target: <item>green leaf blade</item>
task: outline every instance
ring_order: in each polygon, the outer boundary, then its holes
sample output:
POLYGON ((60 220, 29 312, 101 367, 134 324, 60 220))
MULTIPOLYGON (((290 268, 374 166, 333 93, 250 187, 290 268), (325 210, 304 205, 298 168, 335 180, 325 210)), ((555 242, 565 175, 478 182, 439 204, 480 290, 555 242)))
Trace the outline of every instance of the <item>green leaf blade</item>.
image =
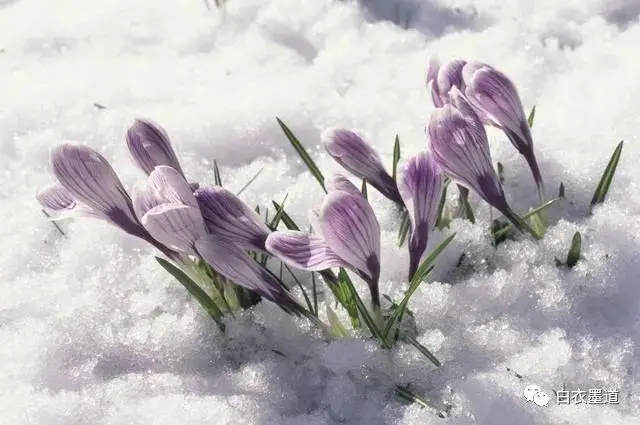
POLYGON ((602 175, 599 183, 595 191, 591 201, 591 207, 603 203, 610 188, 618 164, 621 156, 624 141, 621 141, 617 146, 602 175))
POLYGON ((582 243, 581 238, 581 232, 575 232, 573 236, 570 248, 568 254, 566 263, 567 267, 571 268, 575 266, 579 260, 581 256, 581 247, 582 243))
POLYGON ((394 143, 393 155, 392 172, 392 177, 395 182, 397 179, 397 169, 398 165, 401 155, 401 151, 399 137, 400 136, 396 135, 394 143))
POLYGON ((181 270, 170 262, 159 257, 155 257, 158 263, 187 289, 188 292, 194 297, 213 319, 217 324, 220 329, 224 332, 225 326, 223 319, 223 313, 205 291, 200 288, 192 279, 181 270))
POLYGON ((319 183, 326 194, 327 191, 325 187, 323 175, 317 166, 300 141, 296 137, 293 133, 280 118, 276 117, 278 123, 285 135, 289 141, 309 170, 319 183))

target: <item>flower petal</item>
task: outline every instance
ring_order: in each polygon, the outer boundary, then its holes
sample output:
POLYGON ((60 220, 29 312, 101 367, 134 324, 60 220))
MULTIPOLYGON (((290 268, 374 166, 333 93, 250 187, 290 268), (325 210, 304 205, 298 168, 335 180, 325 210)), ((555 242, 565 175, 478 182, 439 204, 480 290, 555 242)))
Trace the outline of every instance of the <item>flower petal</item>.
POLYGON ((209 231, 233 242, 244 248, 265 251, 265 241, 270 230, 259 215, 234 194, 221 187, 207 187, 198 189, 194 195, 199 205, 207 227, 209 231))
POLYGON ((36 194, 36 198, 41 205, 48 210, 56 212, 72 209, 75 207, 76 203, 71 194, 71 193, 58 183, 54 183, 47 186, 36 194))
POLYGON ((53 171, 60 184, 69 192, 71 196, 99 214, 107 218, 114 224, 131 234, 139 235, 141 227, 135 216, 130 198, 112 167, 104 157, 88 147, 69 143, 54 146, 51 153, 51 159, 53 171))
POLYGON ((430 153, 425 152, 411 158, 405 163, 400 172, 400 178, 398 184, 400 193, 408 210, 411 224, 411 235, 409 241, 410 263, 409 275, 413 276, 426 249, 429 235, 434 227, 437 220, 438 209, 443 187, 443 179, 441 171, 430 153))
POLYGON ((152 121, 143 119, 137 119, 132 126, 128 129, 126 137, 127 145, 134 161, 146 174, 150 174, 156 166, 163 165, 169 166, 175 169, 182 175, 184 175, 168 136, 164 129, 152 121))
POLYGON ((441 92, 438 86, 437 78, 440 67, 440 63, 436 57, 432 57, 429 62, 426 78, 426 82, 427 88, 432 98, 433 103, 437 107, 442 107, 445 103, 440 94, 441 92))
POLYGON ((380 227, 371 207, 363 197, 355 195, 343 191, 331 192, 326 196, 321 209, 320 218, 321 232, 328 246, 344 261, 367 276, 368 281, 377 282, 379 277, 380 239, 380 227))
POLYGON ((465 93, 473 107, 480 111, 486 122, 503 130, 514 146, 525 158, 528 162, 537 185, 542 191, 543 182, 533 150, 533 141, 525 113, 517 89, 511 80, 503 73, 488 65, 480 63, 473 63, 463 69, 463 75, 467 85, 465 93))
POLYGON ((145 228, 154 239, 171 249, 191 255, 195 255, 194 246, 195 242, 206 234, 204 223, 199 209, 182 204, 177 204, 165 203, 152 208, 144 214, 141 221, 145 228))
POLYGON ((246 254, 241 248, 229 241, 212 235, 208 235, 196 241, 195 246, 198 253, 217 273, 239 285, 259 293, 263 297, 277 304, 287 312, 295 313, 301 310, 300 306, 289 294, 275 277, 246 254))
POLYGON ((354 194, 362 196, 362 194, 358 188, 354 184, 341 174, 335 174, 325 181, 326 187, 329 192, 334 191, 343 191, 354 194))
POLYGON ((395 183, 390 175, 386 172, 379 156, 362 138, 357 132, 345 129, 328 129, 323 133, 322 138, 324 144, 327 151, 341 166, 354 175, 360 178, 365 179, 382 194, 389 199, 395 202, 401 202, 395 183))
POLYGON ((435 160, 444 171, 461 184, 474 190, 489 203, 500 210, 506 205, 503 191, 492 163, 486 132, 482 123, 473 110, 459 94, 454 90, 454 103, 459 106, 447 105, 442 108, 436 109, 432 115, 428 127, 429 141, 435 160))
POLYGON ((331 250, 324 240, 320 236, 297 231, 279 231, 270 234, 266 240, 266 247, 267 251, 293 267, 310 271, 318 271, 333 267, 343 267, 347 265, 336 253, 331 250))

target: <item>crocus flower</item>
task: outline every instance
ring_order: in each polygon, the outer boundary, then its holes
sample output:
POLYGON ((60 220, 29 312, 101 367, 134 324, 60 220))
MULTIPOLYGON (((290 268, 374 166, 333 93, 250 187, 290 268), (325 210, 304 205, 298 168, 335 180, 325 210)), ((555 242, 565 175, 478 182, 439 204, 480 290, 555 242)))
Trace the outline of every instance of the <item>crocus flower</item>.
POLYGON ((426 250, 429 235, 434 227, 438 217, 439 203, 443 189, 443 178, 442 173, 431 154, 425 152, 409 159, 401 170, 398 184, 399 190, 408 211, 411 226, 408 246, 410 256, 409 279, 413 277, 426 250))
POLYGON ((277 278, 270 272, 248 256, 241 247, 226 239, 215 235, 208 235, 196 240, 195 245, 196 252, 221 275, 227 279, 239 285, 255 292, 278 305, 287 312, 299 315, 304 313, 304 309, 289 293, 277 278))
POLYGON ((448 104, 434 111, 427 128, 430 147, 436 162, 443 171, 459 183, 475 191, 487 202, 501 212, 515 224, 518 228, 522 229, 524 223, 511 209, 507 202, 503 189, 493 166, 486 132, 482 122, 474 110, 455 86, 451 92, 453 104, 448 104))
POLYGON ((221 236, 232 241, 245 249, 265 251, 265 241, 270 230, 260 216, 233 193, 221 187, 205 187, 196 190, 195 196, 203 215, 207 229, 213 234, 221 236))
POLYGON ((402 202, 395 183, 393 179, 386 171, 377 152, 371 148, 358 133, 352 130, 335 128, 326 130, 321 137, 327 151, 341 166, 354 175, 362 179, 366 179, 368 183, 379 191, 382 195, 399 204, 402 202))
POLYGON ((544 196, 543 180, 535 157, 531 132, 521 101, 516 88, 512 81, 503 73, 488 65, 476 62, 470 62, 463 67, 462 74, 466 87, 462 89, 470 103, 479 113, 484 120, 486 124, 492 125, 503 130, 513 145, 526 160, 531 170, 542 201, 544 196))
POLYGON ((105 158, 97 152, 85 146, 69 143, 64 143, 54 147, 51 152, 52 169, 60 185, 50 186, 38 194, 37 199, 49 210, 62 213, 71 213, 103 219, 131 234, 148 239, 148 235, 138 220, 134 212, 131 200, 114 170, 105 158))
POLYGON ((332 267, 347 267, 355 271, 368 283, 374 308, 380 308, 378 285, 380 270, 380 227, 371 207, 358 190, 342 176, 335 176, 327 185, 329 189, 319 213, 317 233, 310 234, 298 231, 279 231, 271 233, 266 239, 266 247, 268 251, 293 267, 313 271, 319 271, 332 267))
POLYGON ((135 212, 141 223, 153 238, 170 248, 189 255, 196 255, 195 248, 195 241, 207 234, 203 218, 196 200, 188 183, 178 171, 168 166, 157 166, 150 174, 146 182, 136 187, 133 196, 133 204, 135 212))
POLYGON ((128 129, 126 136, 127 146, 134 161, 147 175, 151 174, 156 166, 165 165, 171 167, 180 173, 184 178, 184 173, 173 149, 169 138, 165 130, 155 123, 149 120, 137 119, 132 126, 128 129))
POLYGON ((452 87, 457 87, 461 90, 464 90, 465 84, 462 71, 467 62, 463 60, 453 60, 442 66, 436 58, 431 58, 426 77, 427 87, 431 95, 433 102, 436 107, 441 107, 451 102, 449 93, 452 87))

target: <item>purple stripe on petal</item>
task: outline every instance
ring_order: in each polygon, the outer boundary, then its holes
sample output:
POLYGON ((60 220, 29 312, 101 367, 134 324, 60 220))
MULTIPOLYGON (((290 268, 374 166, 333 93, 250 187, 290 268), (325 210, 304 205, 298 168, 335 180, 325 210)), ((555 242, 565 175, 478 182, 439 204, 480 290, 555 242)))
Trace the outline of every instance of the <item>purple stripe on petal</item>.
POLYGON ((347 178, 340 174, 335 174, 327 179, 325 183, 326 187, 329 192, 334 191, 343 191, 354 194, 362 196, 362 194, 358 188, 352 183, 347 178))
POLYGON ((195 254, 194 247, 195 241, 203 237, 206 233, 203 220, 199 209, 181 204, 173 204, 168 203, 159 205, 146 212, 141 221, 145 228, 153 238, 171 249, 191 255, 195 254))
POLYGON ((392 178, 386 171, 377 152, 370 147, 356 131, 344 129, 328 129, 323 133, 322 138, 323 142, 328 153, 344 168, 355 176, 366 180, 383 195, 394 202, 400 203, 401 200, 394 182, 392 178))
POLYGON ((71 194, 71 193, 58 183, 54 183, 49 185, 37 193, 36 198, 41 205, 48 210, 56 212, 71 209, 75 207, 76 203, 71 194))
POLYGON ((51 154, 51 159, 53 171, 60 184, 76 199, 101 215, 106 217, 115 224, 127 232, 139 236, 141 227, 135 216, 130 198, 112 167, 104 157, 95 151, 87 147, 75 144, 66 143, 53 147, 51 154))
POLYGON ((488 65, 476 62, 466 65, 462 73, 467 86, 465 93, 473 107, 478 110, 486 123, 502 129, 509 138, 514 147, 524 156, 530 167, 541 195, 543 197, 543 180, 535 156, 533 148, 533 141, 525 113, 520 97, 514 84, 505 74, 488 65))
POLYGON ((239 247, 231 242, 213 235, 208 235, 196 241, 195 247, 198 253, 219 274, 239 285, 254 291, 263 297, 277 304, 287 312, 294 313, 301 311, 300 305, 295 301, 274 276, 252 259, 239 247))
POLYGON ((369 284, 374 305, 379 305, 378 292, 377 288, 380 271, 380 229, 379 224, 371 207, 364 197, 351 194, 346 191, 329 192, 325 198, 320 215, 321 232, 328 246, 349 265, 360 272, 369 284))
POLYGON ((155 123, 149 120, 137 119, 132 126, 128 129, 126 137, 128 147, 133 159, 136 163, 146 174, 150 174, 156 166, 163 165, 169 166, 177 170, 180 174, 184 176, 184 174, 165 130, 155 123))
POLYGON ((313 234, 309 234, 297 231, 279 231, 271 234, 267 237, 266 244, 267 251, 291 266, 301 269, 311 271, 319 271, 333 267, 343 267, 347 265, 336 253, 332 251, 321 237, 313 234))
POLYGON ((490 204, 499 209, 507 203, 492 162, 486 132, 479 118, 468 105, 463 97, 454 91, 454 103, 467 113, 463 113, 458 107, 451 105, 436 109, 432 115, 428 127, 429 140, 434 159, 445 172, 464 186, 472 189, 490 204))
POLYGON ((244 248, 265 251, 265 241, 270 230, 259 215, 234 194, 221 187, 207 187, 198 189, 194 195, 199 205, 207 227, 209 231, 235 243, 244 248))
POLYGON ((426 249, 429 235, 437 220, 438 209, 443 187, 443 179, 442 174, 432 155, 425 152, 409 159, 400 172, 399 189, 408 211, 411 224, 411 232, 409 242, 410 264, 409 276, 412 277, 416 270, 426 249))

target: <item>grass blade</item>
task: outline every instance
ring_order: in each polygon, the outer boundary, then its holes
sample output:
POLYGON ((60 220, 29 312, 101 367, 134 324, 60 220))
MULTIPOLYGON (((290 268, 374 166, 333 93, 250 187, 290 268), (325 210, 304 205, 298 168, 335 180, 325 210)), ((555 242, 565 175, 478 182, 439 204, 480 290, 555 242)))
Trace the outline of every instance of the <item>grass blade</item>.
POLYGON ((576 265, 579 260, 581 256, 581 232, 575 232, 573 236, 570 248, 568 254, 566 263, 567 267, 571 268, 576 265))
POLYGON ((393 155, 392 172, 392 176, 394 181, 396 180, 397 176, 397 171, 398 163, 400 159, 401 153, 399 137, 400 136, 396 135, 394 143, 393 155))
POLYGON ((286 125, 277 117, 276 118, 278 123, 285 135, 289 141, 309 170, 313 175, 319 183, 324 191, 327 192, 324 183, 324 178, 321 172, 315 163, 305 149, 301 143, 286 125))
POLYGON ((223 313, 205 291, 200 288, 192 279, 181 270, 170 262, 159 257, 155 257, 158 263, 187 289, 190 294, 194 297, 213 319, 221 330, 224 331, 225 327, 223 320, 223 313))
POLYGON ((297 225, 286 212, 283 207, 283 206, 274 201, 272 201, 272 203, 276 209, 278 211, 282 210, 281 215, 281 220, 289 230, 300 230, 300 229, 297 225))
POLYGON ((326 307, 326 312, 329 323, 331 327, 331 332, 334 337, 345 337, 349 335, 347 331, 342 324, 339 319, 335 312, 331 309, 328 304, 326 307))
POLYGON ((364 198, 368 200, 367 186, 366 179, 363 179, 362 182, 361 192, 364 198))
POLYGON ((405 400, 418 405, 432 412, 442 419, 446 417, 445 413, 434 407, 426 400, 409 389, 409 387, 404 385, 396 385, 396 394, 405 400))
POLYGON ((501 184, 503 184, 505 179, 504 178, 504 167, 502 163, 500 162, 497 163, 497 168, 499 180, 501 184))
POLYGON ((312 314, 314 313, 313 306, 309 297, 308 296, 306 291, 303 286, 293 273, 289 266, 283 263, 286 269, 294 280, 294 281, 301 291, 305 300, 306 303, 309 310, 312 314))
POLYGON ((56 222, 55 220, 51 219, 51 216, 47 212, 45 209, 41 209, 41 211, 49 220, 58 232, 64 237, 66 237, 66 235, 61 228, 56 222))
POLYGON ((604 202, 605 199, 608 192, 617 167, 621 154, 624 141, 621 141, 617 146, 604 172, 591 200, 591 207, 604 202))
POLYGON ((468 199, 469 195, 469 189, 461 185, 457 185, 458 187, 459 195, 458 199, 460 206, 461 210, 458 215, 462 216, 468 220, 473 224, 475 224, 475 217, 471 206, 468 199))
POLYGON ((246 190, 258 177, 263 171, 264 170, 264 166, 263 168, 259 169, 257 173, 238 191, 236 195, 238 196, 242 194, 244 190, 246 190))
POLYGON ((312 311, 314 311, 317 317, 318 313, 318 307, 317 288, 316 281, 315 272, 311 272, 312 280, 312 288, 313 294, 312 292, 314 310, 312 311))
POLYGON ((216 160, 213 161, 214 169, 214 181, 215 185, 223 187, 219 168, 216 160))
POLYGON ((284 215, 284 205, 288 197, 288 194, 286 194, 281 204, 279 204, 280 208, 276 208, 276 213, 273 218, 271 222, 268 224, 269 228, 275 231, 282 220, 284 215))
POLYGON ((428 275, 432 271, 434 267, 433 263, 438 256, 449 244, 455 238, 456 234, 454 233, 438 245, 421 264, 416 271, 411 280, 410 285, 405 294, 402 300, 387 321, 382 335, 386 338, 395 324, 400 321, 402 317, 410 299, 413 294, 428 275))
POLYGON ((346 271, 342 268, 340 268, 340 280, 346 284, 351 292, 361 316, 367 326, 372 334, 374 336, 379 340, 383 348, 391 348, 391 346, 376 324, 356 290, 346 271))
POLYGON ((414 338, 411 336, 407 335, 402 339, 406 342, 412 345, 437 367, 441 367, 441 362, 437 359, 433 353, 432 353, 425 347, 421 344, 414 338))
POLYGON ((446 178, 444 182, 441 196, 438 208, 438 212, 437 216, 436 227, 441 230, 448 226, 451 220, 450 218, 446 216, 445 208, 447 192, 447 188, 451 181, 450 179, 446 178))
POLYGON ((530 128, 534 127, 533 126, 535 115, 536 110, 536 106, 534 105, 531 110, 528 117, 527 121, 530 128))
MULTIPOLYGON (((529 212, 521 217, 522 220, 525 220, 549 207, 554 203, 558 201, 561 198, 554 198, 535 208, 530 210, 529 212)), ((513 226, 513 223, 508 223, 494 231, 493 235, 494 239, 498 239, 506 235, 510 231, 513 226)))
POLYGON ((398 236, 399 240, 398 245, 400 247, 403 245, 407 238, 410 227, 410 222, 408 210, 404 209, 401 213, 401 222, 399 231, 398 236))

